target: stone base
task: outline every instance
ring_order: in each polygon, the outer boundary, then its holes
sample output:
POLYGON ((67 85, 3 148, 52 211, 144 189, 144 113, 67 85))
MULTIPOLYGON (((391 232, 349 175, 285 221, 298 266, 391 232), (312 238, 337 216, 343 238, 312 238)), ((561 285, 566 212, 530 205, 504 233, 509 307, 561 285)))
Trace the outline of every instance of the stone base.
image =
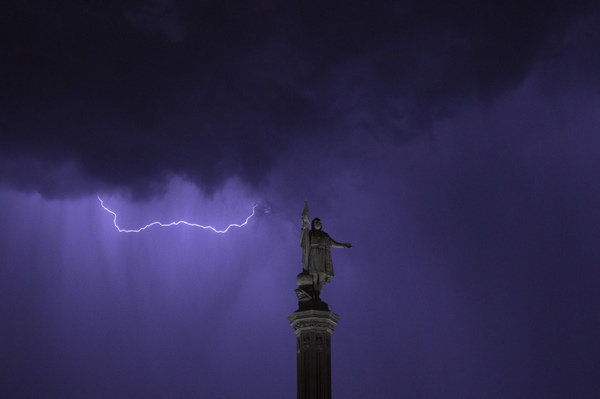
POLYGON ((329 311, 328 304, 325 302, 319 299, 314 299, 306 301, 302 301, 298 303, 299 309, 295 312, 300 312, 310 310, 312 310, 329 311))

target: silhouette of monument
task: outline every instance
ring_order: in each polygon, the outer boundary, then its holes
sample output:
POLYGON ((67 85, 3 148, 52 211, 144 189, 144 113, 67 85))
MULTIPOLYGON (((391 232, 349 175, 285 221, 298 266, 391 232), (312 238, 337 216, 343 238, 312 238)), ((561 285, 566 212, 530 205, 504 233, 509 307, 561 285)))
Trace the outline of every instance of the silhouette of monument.
POLYGON ((302 260, 303 268, 296 280, 299 287, 295 290, 299 303, 299 308, 288 319, 294 330, 297 340, 297 399, 331 399, 331 336, 340 317, 329 310, 328 305, 320 299, 320 293, 325 283, 329 283, 334 276, 331 254, 331 247, 344 248, 352 248, 351 244, 337 242, 322 230, 322 224, 319 218, 315 218, 312 223, 312 230, 308 230, 310 218, 307 200, 302 215, 302 226, 300 244, 302 251, 302 260))

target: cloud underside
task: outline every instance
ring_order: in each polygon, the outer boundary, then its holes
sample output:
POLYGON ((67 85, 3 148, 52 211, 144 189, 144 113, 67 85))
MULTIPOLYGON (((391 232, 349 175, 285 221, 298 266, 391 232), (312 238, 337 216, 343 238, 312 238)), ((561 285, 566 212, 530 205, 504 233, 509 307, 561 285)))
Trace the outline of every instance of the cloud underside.
POLYGON ((490 101, 523 82, 536 62, 561 52, 561 39, 568 24, 590 8, 584 3, 559 4, 510 2, 486 4, 479 2, 392 2, 373 5, 343 2, 302 2, 291 4, 232 4, 165 1, 150 3, 131 1, 119 5, 33 2, 3 6, 2 62, 0 66, 2 181, 18 189, 37 191, 49 197, 71 196, 103 189, 127 189, 142 197, 160 191, 172 175, 184 176, 210 193, 233 175, 251 184, 258 184, 279 158, 297 147, 333 146, 354 134, 383 135, 401 143, 421 134, 437 121, 453 115, 462 105, 490 101))

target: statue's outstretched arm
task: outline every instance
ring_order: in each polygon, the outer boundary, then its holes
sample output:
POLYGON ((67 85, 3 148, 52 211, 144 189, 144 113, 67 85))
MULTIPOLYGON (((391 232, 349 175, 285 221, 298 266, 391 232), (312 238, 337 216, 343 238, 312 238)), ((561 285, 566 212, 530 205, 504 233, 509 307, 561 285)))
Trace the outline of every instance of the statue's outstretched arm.
POLYGON ((340 243, 332 239, 331 238, 332 247, 337 248, 352 248, 352 244, 348 243, 340 243))

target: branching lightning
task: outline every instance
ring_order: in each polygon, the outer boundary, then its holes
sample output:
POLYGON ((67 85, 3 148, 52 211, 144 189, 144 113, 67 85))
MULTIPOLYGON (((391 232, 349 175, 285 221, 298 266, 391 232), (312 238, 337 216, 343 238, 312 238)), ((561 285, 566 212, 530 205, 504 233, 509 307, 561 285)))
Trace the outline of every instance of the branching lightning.
POLYGON ((204 229, 209 229, 217 233, 226 233, 230 228, 235 227, 242 227, 246 225, 251 218, 255 215, 255 211, 259 204, 255 203, 252 209, 252 213, 247 217, 243 223, 239 224, 231 224, 223 230, 219 230, 211 226, 206 226, 198 224, 185 221, 180 221, 168 223, 163 223, 156 221, 146 225, 138 229, 124 229, 120 227, 117 223, 117 214, 105 206, 103 201, 98 195, 98 199, 100 202, 100 204, 104 210, 113 215, 113 223, 119 232, 124 233, 138 233, 152 226, 169 227, 181 225, 186 225, 192 227, 196 227, 204 229))

